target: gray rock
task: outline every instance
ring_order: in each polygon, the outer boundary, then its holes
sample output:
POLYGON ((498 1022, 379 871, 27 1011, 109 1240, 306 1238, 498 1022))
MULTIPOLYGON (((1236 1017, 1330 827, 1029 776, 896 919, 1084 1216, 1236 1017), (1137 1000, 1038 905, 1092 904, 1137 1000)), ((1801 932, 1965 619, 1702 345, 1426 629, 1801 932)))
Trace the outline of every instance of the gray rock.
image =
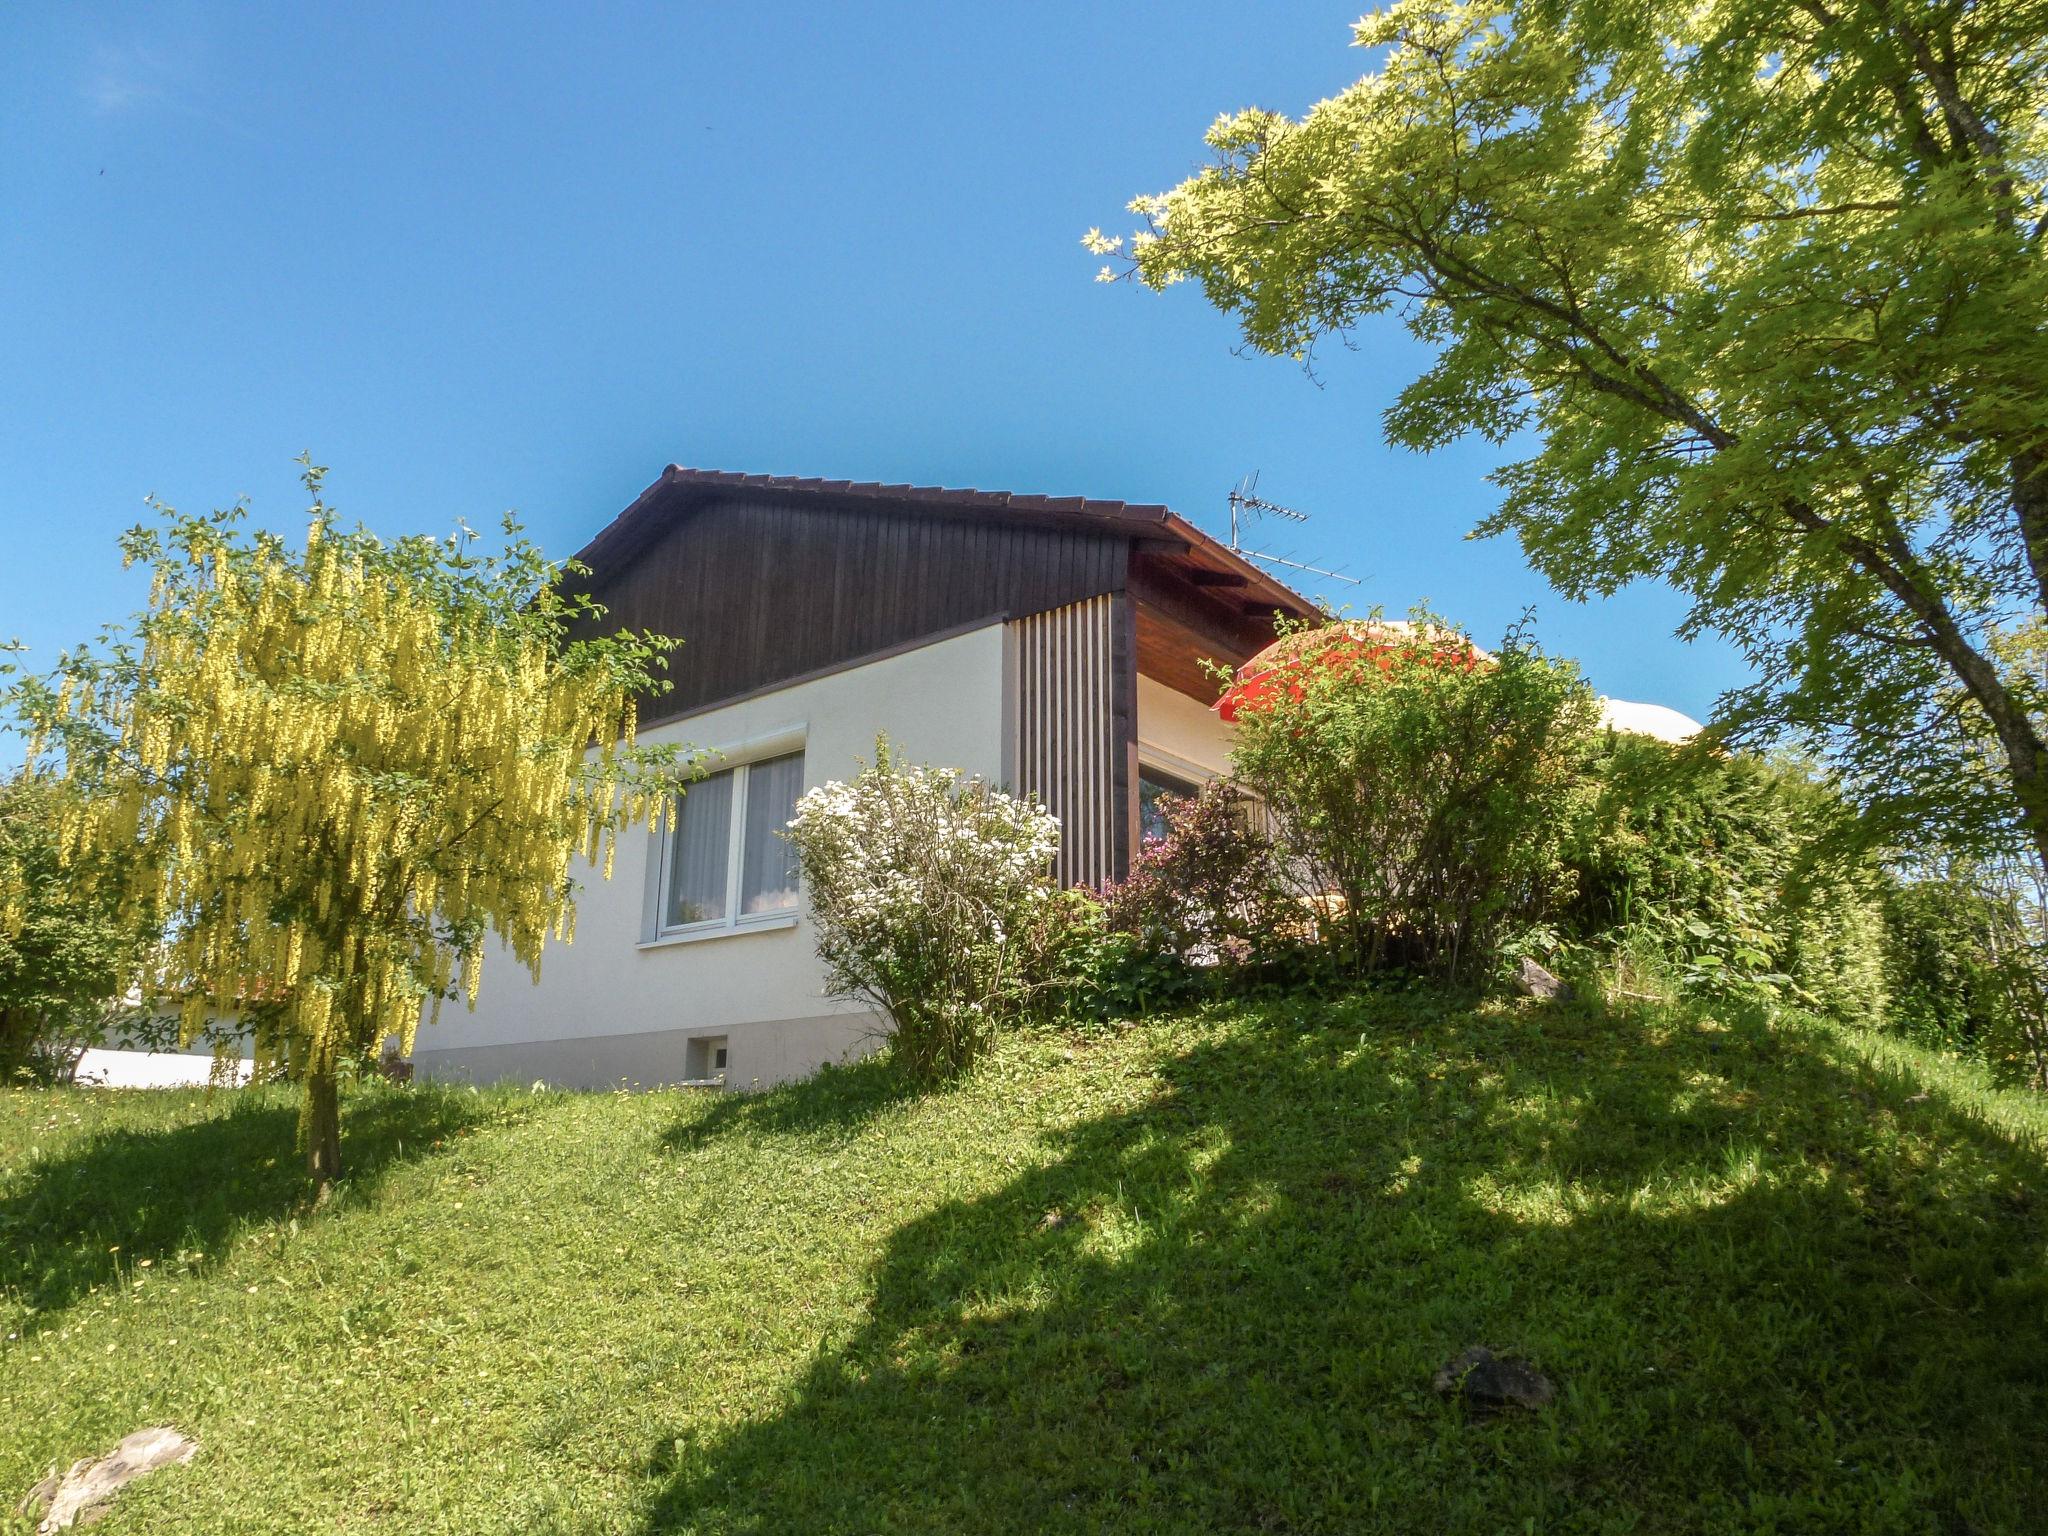
POLYGON ((78 1460, 60 1479, 54 1472, 33 1488, 19 1507, 25 1517, 44 1511, 36 1531, 46 1533, 96 1521, 105 1505, 124 1485, 158 1468, 189 1462, 199 1449, 197 1443, 170 1426, 157 1426, 130 1433, 105 1457, 78 1460))
POLYGON ((62 1481, 61 1474, 53 1470, 31 1488, 17 1506, 16 1513, 25 1518, 31 1518, 48 1507, 62 1481))
POLYGON ((1567 1000, 1573 995, 1571 986, 1533 960, 1525 958, 1520 962, 1513 980, 1514 989, 1526 996, 1548 1000, 1567 1000))
POLYGON ((1485 1347, 1472 1346, 1438 1369, 1433 1379, 1434 1390, 1441 1395, 1459 1397, 1470 1409, 1487 1414, 1509 1406, 1533 1409, 1545 1407, 1555 1399, 1555 1389, 1551 1381, 1527 1363, 1516 1359, 1497 1357, 1485 1347))

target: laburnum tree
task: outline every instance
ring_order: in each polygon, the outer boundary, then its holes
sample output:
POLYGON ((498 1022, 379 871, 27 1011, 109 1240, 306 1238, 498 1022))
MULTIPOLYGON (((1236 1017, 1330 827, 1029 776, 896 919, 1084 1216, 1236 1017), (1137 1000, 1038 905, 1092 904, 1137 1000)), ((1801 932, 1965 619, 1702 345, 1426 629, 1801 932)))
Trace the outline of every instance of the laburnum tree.
POLYGON ((1214 162, 1171 190, 1133 203, 1144 224, 1128 246, 1092 231, 1087 242, 1153 288, 1192 278, 1260 351, 1305 357, 1330 336, 1370 345, 1367 317, 1394 312, 1434 356, 1384 416, 1391 442, 1426 451, 1468 432, 1535 450, 1497 473, 1503 499, 1481 532, 1512 532, 1555 586, 1581 599, 1645 577, 1669 580, 1693 600, 1683 633, 1717 630, 1740 643, 1757 681, 1723 699, 1718 722, 1731 736, 1786 739, 1833 756, 1876 838, 2012 842, 2048 865, 2048 733, 2042 643, 2048 584, 2048 0, 1718 0, 1683 6, 1601 0, 1404 0, 1359 22, 1355 42, 1378 53, 1370 74, 1297 120, 1256 109, 1222 117, 1207 134, 1214 162))
POLYGON ((635 743, 636 701, 662 688, 669 640, 648 634, 593 635, 601 610, 563 585, 571 570, 546 560, 509 518, 498 552, 477 554, 472 534, 387 540, 341 525, 321 497, 322 468, 306 463, 311 519, 302 546, 245 527, 243 509, 188 516, 160 506, 158 522, 125 535, 124 555, 153 574, 149 604, 131 626, 14 690, 36 750, 65 774, 58 856, 81 867, 124 868, 120 902, 153 915, 165 936, 145 966, 145 990, 178 1004, 188 1039, 215 1013, 250 1021, 258 1067, 281 1067, 304 1086, 301 1135, 312 1175, 324 1186, 340 1172, 339 1080, 352 1064, 368 1064, 389 1036, 409 1051, 418 1023, 454 995, 475 1000, 487 936, 496 935, 537 976, 545 940, 572 937, 578 860, 597 860, 608 877, 615 839, 629 823, 662 818, 690 775, 678 748, 635 743))

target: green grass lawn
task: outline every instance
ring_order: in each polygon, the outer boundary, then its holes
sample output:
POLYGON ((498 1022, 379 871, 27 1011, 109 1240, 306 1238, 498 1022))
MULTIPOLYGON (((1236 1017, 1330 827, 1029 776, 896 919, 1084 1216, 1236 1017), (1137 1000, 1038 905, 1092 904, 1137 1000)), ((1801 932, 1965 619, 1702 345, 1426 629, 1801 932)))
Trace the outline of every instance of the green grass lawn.
POLYGON ((103 1532, 1519 1531, 2042 1531, 2048 1514, 2048 1104, 1987 1089, 1971 1069, 1841 1029, 1570 1008, 1468 1008, 1415 993, 1224 1010, 1112 1032, 1015 1038, 966 1082, 920 1098, 871 1064, 758 1097, 365 1089, 345 1110, 352 1179, 322 1210, 305 1209, 286 1094, 7 1092, 0 1099, 0 1481, 7 1508, 42 1473, 161 1420, 196 1434, 199 1458, 130 1487, 103 1532), (1476 1422, 1429 1392, 1432 1370, 1475 1342, 1533 1359, 1561 1388, 1550 1410, 1476 1422))

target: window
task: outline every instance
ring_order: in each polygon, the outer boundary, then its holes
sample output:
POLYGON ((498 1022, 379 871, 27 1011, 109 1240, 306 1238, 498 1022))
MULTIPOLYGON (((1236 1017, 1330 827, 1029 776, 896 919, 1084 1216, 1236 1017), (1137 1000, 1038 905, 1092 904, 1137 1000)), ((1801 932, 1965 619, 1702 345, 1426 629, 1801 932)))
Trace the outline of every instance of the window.
POLYGON ((1139 772, 1139 816, 1141 844, 1163 839, 1167 833, 1165 817, 1159 802, 1162 796, 1193 797, 1199 793, 1199 787, 1189 780, 1142 763, 1139 772))
POLYGON ((803 780, 803 754, 799 752, 738 766, 698 780, 683 796, 662 856, 660 931, 664 933, 738 928, 791 915, 797 903, 797 870, 794 848, 779 835, 793 815, 803 780))

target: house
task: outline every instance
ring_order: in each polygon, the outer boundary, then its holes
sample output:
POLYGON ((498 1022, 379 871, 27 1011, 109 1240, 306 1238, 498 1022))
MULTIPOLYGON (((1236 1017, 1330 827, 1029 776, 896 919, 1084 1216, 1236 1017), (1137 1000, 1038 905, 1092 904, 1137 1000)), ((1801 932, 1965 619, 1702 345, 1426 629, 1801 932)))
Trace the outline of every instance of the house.
POLYGON ((863 1051, 880 1035, 881 1021, 857 1006, 827 999, 789 849, 776 835, 804 789, 853 774, 885 732, 909 760, 953 766, 1040 798, 1062 821, 1061 880, 1092 884, 1123 876, 1157 794, 1188 789, 1228 767, 1228 729, 1209 708, 1218 694, 1204 660, 1236 667, 1273 639, 1276 616, 1313 617, 1305 599, 1162 505, 670 469, 578 554, 607 625, 681 636, 672 690, 644 711, 643 739, 684 742, 713 754, 711 774, 685 796, 673 832, 623 840, 610 882, 585 874, 573 945, 550 947, 537 984, 504 952, 488 958, 476 1011, 447 1010, 419 1039, 414 1061, 421 1076, 483 1080, 511 1077, 582 1086, 720 1079, 737 1086, 774 1084, 863 1051))

